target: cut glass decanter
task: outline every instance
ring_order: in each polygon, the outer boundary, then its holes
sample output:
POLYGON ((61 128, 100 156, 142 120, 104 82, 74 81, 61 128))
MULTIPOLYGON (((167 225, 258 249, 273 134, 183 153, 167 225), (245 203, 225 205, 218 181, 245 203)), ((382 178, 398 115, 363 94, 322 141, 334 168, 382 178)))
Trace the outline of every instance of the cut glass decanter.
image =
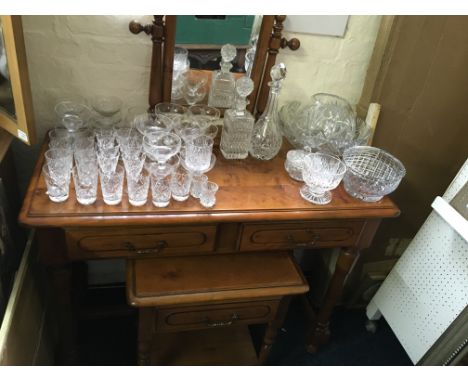
POLYGON ((253 90, 254 84, 252 80, 248 77, 242 77, 236 81, 236 89, 235 108, 226 110, 224 117, 224 124, 221 137, 220 148, 223 155, 226 159, 243 159, 247 157, 250 147, 250 143, 255 119, 246 108, 248 102, 246 98, 253 90))
POLYGON ((272 81, 269 83, 270 89, 269 96, 265 110, 254 126, 251 141, 250 153, 252 157, 262 160, 270 160, 276 156, 280 150, 282 145, 282 135, 280 130, 278 114, 278 97, 287 72, 284 64, 280 63, 272 67, 270 73, 272 81))
POLYGON ((214 71, 212 77, 212 81, 209 95, 208 106, 217 107, 229 108, 233 107, 235 94, 235 82, 234 75, 229 71, 232 67, 231 61, 236 57, 236 49, 232 44, 227 44, 222 47, 221 51, 222 61, 220 65, 220 70, 214 71))

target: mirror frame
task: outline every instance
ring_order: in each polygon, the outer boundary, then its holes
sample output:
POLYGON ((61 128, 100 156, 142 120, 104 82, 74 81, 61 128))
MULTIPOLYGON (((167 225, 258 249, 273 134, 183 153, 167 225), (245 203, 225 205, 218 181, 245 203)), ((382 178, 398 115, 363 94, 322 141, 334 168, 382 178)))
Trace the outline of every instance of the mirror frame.
MULTIPOLYGON (((129 30, 134 34, 138 34, 143 31, 151 37, 153 43, 151 65, 149 93, 149 111, 154 111, 155 105, 161 102, 171 102, 171 94, 176 28, 176 15, 154 15, 152 24, 143 25, 134 20, 129 23, 129 30)), ((282 36, 283 24, 287 16, 283 15, 263 15, 259 33, 251 77, 254 82, 254 88, 249 98, 248 110, 257 118, 262 114, 266 106, 269 90, 267 82, 271 81, 270 72, 280 48, 289 48, 294 51, 300 47, 300 42, 296 37, 288 40, 282 36)), ((222 115, 225 109, 221 109, 222 115)))
MULTIPOLYGON (((143 31, 151 37, 153 43, 151 65, 149 93, 149 110, 154 110, 154 106, 161 102, 171 102, 171 93, 176 27, 176 15, 154 15, 152 24, 143 25, 135 21, 130 21, 129 28, 132 33, 137 34, 143 31)), ((263 15, 257 45, 251 76, 254 83, 254 89, 249 97, 248 110, 255 115, 261 114, 265 106, 268 93, 269 72, 275 61, 278 51, 281 46, 281 33, 286 16, 263 15)))
POLYGON ((25 48, 24 39, 21 16, 0 16, 2 23, 5 47, 16 115, 16 120, 8 114, 0 110, 0 127, 17 137, 29 145, 35 143, 36 138, 33 108, 25 48))
MULTIPOLYGON (((275 16, 269 15, 263 15, 258 38, 256 52, 251 73, 251 77, 254 83, 254 88, 249 98, 248 110, 253 113, 259 97, 264 73, 266 63, 270 46, 270 40, 272 36, 272 32, 275 22, 275 16)), ((164 40, 162 78, 163 88, 162 86, 161 102, 171 102, 171 98, 172 78, 176 28, 176 16, 165 16, 164 25, 164 40)), ((159 90, 150 86, 150 94, 159 90)), ((150 108, 155 107, 150 100, 150 108)))

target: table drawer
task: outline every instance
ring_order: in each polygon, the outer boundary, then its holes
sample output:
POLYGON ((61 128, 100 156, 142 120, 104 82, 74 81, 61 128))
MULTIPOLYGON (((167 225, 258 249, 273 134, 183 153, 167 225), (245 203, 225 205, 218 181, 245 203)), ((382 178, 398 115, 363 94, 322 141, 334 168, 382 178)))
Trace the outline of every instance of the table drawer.
POLYGON ((287 223, 255 224, 244 224, 240 247, 241 251, 258 250, 281 249, 310 248, 321 248, 343 246, 350 246, 356 243, 359 237, 365 221, 343 221, 329 222, 309 222, 287 223))
POLYGON ((266 301, 261 301, 207 305, 189 306, 171 309, 162 309, 157 311, 156 317, 156 330, 161 332, 170 331, 195 330, 202 329, 269 322, 275 317, 279 302, 279 300, 268 300, 266 301))
POLYGON ((69 257, 73 259, 122 257, 145 256, 161 256, 177 254, 196 254, 213 251, 216 237, 216 226, 183 226, 179 227, 159 227, 155 228, 115 229, 103 228, 91 230, 67 230, 66 237, 69 257))

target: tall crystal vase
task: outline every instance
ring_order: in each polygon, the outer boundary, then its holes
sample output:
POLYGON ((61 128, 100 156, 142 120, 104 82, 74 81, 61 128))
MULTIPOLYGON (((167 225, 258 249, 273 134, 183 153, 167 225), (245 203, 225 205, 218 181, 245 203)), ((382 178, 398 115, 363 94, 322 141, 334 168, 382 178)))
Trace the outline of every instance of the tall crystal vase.
POLYGON ((282 83, 286 76, 286 69, 285 64, 281 63, 273 66, 270 73, 272 80, 269 84, 270 90, 268 101, 265 111, 255 124, 252 135, 250 153, 252 157, 262 160, 271 160, 277 155, 281 148, 282 144, 282 136, 279 123, 278 110, 278 98, 282 85, 282 83))

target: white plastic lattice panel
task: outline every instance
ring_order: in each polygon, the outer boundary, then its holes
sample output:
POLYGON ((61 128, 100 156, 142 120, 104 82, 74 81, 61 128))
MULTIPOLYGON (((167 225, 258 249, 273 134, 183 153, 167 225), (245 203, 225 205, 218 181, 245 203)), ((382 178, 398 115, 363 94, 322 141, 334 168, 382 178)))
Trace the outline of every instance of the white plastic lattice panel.
MULTIPOLYGON (((437 212, 433 211, 421 228, 407 249, 372 300, 370 306, 376 306, 392 328, 413 362, 416 364, 468 304, 468 244, 437 212)), ((443 196, 448 202, 468 180, 468 160, 443 196)))

